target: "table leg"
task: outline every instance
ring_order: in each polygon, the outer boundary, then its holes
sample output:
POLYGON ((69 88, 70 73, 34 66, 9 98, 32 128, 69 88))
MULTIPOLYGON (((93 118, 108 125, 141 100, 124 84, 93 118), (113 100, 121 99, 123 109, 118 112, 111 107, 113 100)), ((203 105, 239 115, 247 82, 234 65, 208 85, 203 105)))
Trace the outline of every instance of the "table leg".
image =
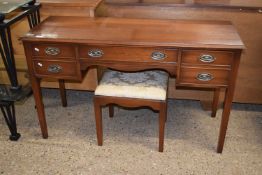
POLYGON ((235 87, 238 70, 239 65, 240 61, 241 51, 240 51, 235 54, 235 56, 234 63, 232 67, 232 71, 231 73, 229 85, 226 90, 224 104, 224 106, 221 120, 220 129, 218 141, 217 150, 218 153, 222 153, 225 139, 227 128, 229 120, 230 113, 233 99, 235 87))
POLYGON ((43 139, 44 138, 48 138, 48 133, 46 120, 45 115, 44 107, 42 99, 42 94, 40 86, 40 79, 37 78, 33 76, 32 75, 31 80, 32 88, 37 110, 39 122, 41 129, 43 139))
POLYGON ((219 102, 220 88, 216 88, 214 91, 214 95, 212 105, 212 112, 211 117, 215 117, 217 112, 218 104, 219 102))
POLYGON ((233 94, 229 92, 229 89, 226 90, 225 98, 225 102, 223 111, 222 116, 220 127, 219 139, 218 140, 217 151, 218 153, 222 153, 223 149, 223 147, 225 139, 227 128, 229 120, 230 112, 232 104, 233 94))
POLYGON ((67 106, 67 102, 66 93, 65 84, 64 80, 59 80, 59 86, 60 96, 61 98, 62 106, 65 107, 67 106))

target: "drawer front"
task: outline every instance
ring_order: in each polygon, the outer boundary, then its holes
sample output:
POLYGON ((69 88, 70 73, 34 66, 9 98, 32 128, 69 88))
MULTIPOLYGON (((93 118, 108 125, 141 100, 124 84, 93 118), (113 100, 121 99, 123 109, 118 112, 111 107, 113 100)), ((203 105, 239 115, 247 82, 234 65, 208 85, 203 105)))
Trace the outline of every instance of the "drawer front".
POLYGON ((233 54, 232 52, 220 51, 216 51, 198 50, 183 50, 182 53, 182 65, 183 63, 192 64, 199 64, 216 65, 220 65, 229 66, 232 64, 233 60, 233 54))
POLYGON ((65 79, 79 79, 80 72, 78 68, 77 62, 73 61, 66 61, 62 62, 58 61, 48 61, 38 60, 34 60, 33 63, 34 71, 37 76, 44 77, 58 78, 65 79))
POLYGON ((33 51, 32 52, 34 57, 43 58, 47 59, 48 58, 67 58, 71 59, 75 58, 75 51, 74 46, 68 45, 50 44, 34 44, 32 47, 33 51))
POLYGON ((181 67, 179 80, 179 84, 185 84, 200 85, 204 86, 206 85, 211 86, 209 85, 220 86, 227 86, 229 82, 230 72, 230 70, 224 69, 213 69, 205 68, 185 67, 181 67))
POLYGON ((146 61, 155 62, 176 62, 177 60, 178 54, 177 50, 173 49, 155 48, 145 47, 147 48, 139 47, 120 47, 114 46, 110 47, 98 46, 80 46, 79 49, 79 54, 80 58, 99 59, 107 60, 122 61, 131 61, 148 62, 146 61))

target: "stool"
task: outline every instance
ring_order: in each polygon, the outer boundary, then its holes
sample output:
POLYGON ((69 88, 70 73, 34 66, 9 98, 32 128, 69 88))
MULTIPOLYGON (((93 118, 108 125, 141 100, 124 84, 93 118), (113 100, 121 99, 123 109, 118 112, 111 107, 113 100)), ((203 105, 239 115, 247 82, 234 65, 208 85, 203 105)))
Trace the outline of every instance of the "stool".
POLYGON ((133 108, 138 107, 149 107, 154 110, 159 111, 159 152, 163 152, 164 138, 164 134, 165 124, 167 112, 167 93, 168 75, 166 72, 157 70, 153 71, 147 71, 132 73, 127 73, 111 70, 107 70, 103 75, 100 82, 95 91, 94 103, 96 126, 97 137, 98 145, 102 147, 103 140, 102 117, 102 112, 101 107, 104 106, 109 105, 109 116, 113 117, 114 113, 113 109, 113 105, 117 105, 125 107, 129 107, 133 108))

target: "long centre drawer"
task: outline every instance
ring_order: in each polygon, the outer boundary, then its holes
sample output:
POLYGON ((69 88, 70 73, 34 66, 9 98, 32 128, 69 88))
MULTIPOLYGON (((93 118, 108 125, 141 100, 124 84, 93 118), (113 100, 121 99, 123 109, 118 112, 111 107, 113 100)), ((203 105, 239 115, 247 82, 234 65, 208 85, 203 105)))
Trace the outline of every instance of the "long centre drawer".
POLYGON ((87 59, 98 59, 103 60, 124 61, 128 61, 147 62, 177 62, 178 52, 176 49, 159 48, 149 47, 132 47, 110 46, 95 46, 81 45, 83 46, 79 46, 79 55, 80 59, 86 58, 87 59))

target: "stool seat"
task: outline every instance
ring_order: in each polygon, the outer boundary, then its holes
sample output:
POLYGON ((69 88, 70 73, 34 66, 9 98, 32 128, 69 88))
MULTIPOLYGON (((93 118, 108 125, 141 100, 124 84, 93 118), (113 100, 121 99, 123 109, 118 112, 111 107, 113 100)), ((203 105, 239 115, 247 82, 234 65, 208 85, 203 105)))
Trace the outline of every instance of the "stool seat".
POLYGON ((167 117, 166 114, 167 104, 166 100, 168 79, 168 74, 163 71, 146 71, 133 73, 129 73, 110 70, 107 70, 103 75, 100 82, 95 91, 94 102, 96 125, 97 137, 98 145, 102 147, 103 140, 102 117, 102 106, 109 106, 109 117, 113 118, 114 112, 113 105, 118 105, 124 107, 128 107, 132 108, 139 107, 149 107, 154 110, 159 111, 159 152, 163 152, 164 144, 164 134, 165 122, 167 117))
POLYGON ((118 71, 109 70, 104 73, 102 78, 100 82, 95 91, 95 95, 110 96, 119 97, 136 98, 145 99, 162 100, 166 100, 167 87, 168 81, 168 74, 163 71, 147 71, 131 73, 120 72, 118 71))

